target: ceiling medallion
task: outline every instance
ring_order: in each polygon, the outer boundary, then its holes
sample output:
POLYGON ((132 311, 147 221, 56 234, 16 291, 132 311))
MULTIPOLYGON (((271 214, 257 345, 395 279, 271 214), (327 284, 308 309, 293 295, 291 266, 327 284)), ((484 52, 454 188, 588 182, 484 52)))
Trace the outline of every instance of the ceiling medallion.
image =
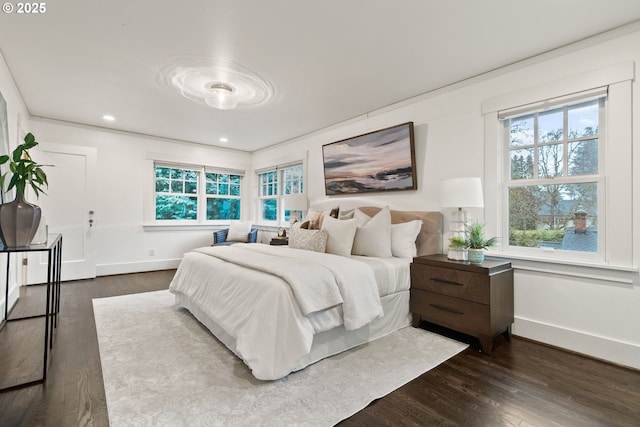
POLYGON ((161 83, 177 91, 186 98, 219 109, 250 108, 266 104, 274 95, 274 90, 271 84, 256 74, 245 68, 231 62, 212 58, 190 57, 192 58, 178 58, 171 64, 163 68, 159 75, 161 83))

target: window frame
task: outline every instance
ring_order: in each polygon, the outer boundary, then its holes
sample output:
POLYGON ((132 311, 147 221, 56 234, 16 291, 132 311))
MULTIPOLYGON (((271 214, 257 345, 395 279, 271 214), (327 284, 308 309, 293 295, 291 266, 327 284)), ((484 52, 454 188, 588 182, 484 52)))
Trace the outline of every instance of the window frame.
POLYGON ((219 168, 212 166, 190 164, 173 162, 161 160, 153 160, 150 162, 153 185, 150 200, 150 215, 151 223, 146 225, 175 226, 188 225, 227 225, 235 219, 207 219, 207 202, 209 198, 231 198, 240 200, 240 211, 238 220, 242 218, 243 208, 243 202, 244 172, 219 168), (156 198, 158 193, 155 186, 156 180, 156 167, 165 167, 173 169, 178 169, 195 171, 198 177, 196 194, 197 212, 196 219, 160 219, 156 218, 156 198), (206 187, 206 175, 211 173, 235 175, 240 177, 240 187, 239 196, 224 195, 219 197, 214 195, 207 194, 206 187))
MULTIPOLYGON (((222 171, 218 169, 204 167, 204 182, 202 186, 204 187, 203 191, 205 204, 204 205, 204 222, 210 223, 231 222, 229 221, 240 220, 242 217, 242 202, 243 176, 237 173, 233 173, 228 171, 222 171), (220 219, 207 219, 207 213, 208 203, 209 199, 227 199, 238 200, 239 206, 238 218, 220 219), (229 177, 234 176, 239 177, 239 184, 238 182, 239 190, 237 196, 231 194, 231 188, 233 184, 230 178, 227 184, 228 186, 228 190, 227 194, 211 194, 207 193, 207 175, 209 174, 228 175, 229 177)), ((217 181, 218 186, 221 181, 217 181)))
MULTIPOLYGON (((191 223, 198 220, 199 210, 200 174, 200 170, 196 167, 191 167, 184 165, 175 165, 156 163, 153 168, 154 172, 154 193, 153 202, 154 220, 164 223, 169 222, 191 223), (180 197, 186 197, 193 198, 195 195, 196 211, 196 219, 167 219, 157 218, 157 199, 159 194, 174 195, 180 197), (196 189, 195 193, 177 192, 173 192, 173 187, 172 183, 178 181, 171 176, 173 170, 180 170, 183 175, 188 171, 195 172, 196 176, 196 189), (160 179, 156 174, 157 168, 165 168, 169 169, 169 177, 166 178, 168 181, 169 193, 158 192, 157 188, 157 184, 160 179)), ((192 182, 183 178, 180 179, 184 185, 188 182, 192 182)))
POLYGON ((498 121, 500 112, 513 107, 597 89, 606 89, 608 93, 608 105, 606 111, 607 124, 605 153, 606 171, 605 184, 609 190, 604 205, 607 216, 604 260, 570 260, 558 257, 558 252, 544 252, 535 256, 528 254, 523 255, 505 250, 500 239, 500 244, 489 251, 489 255, 509 257, 515 269, 602 280, 617 284, 622 283, 627 284, 632 283, 640 270, 635 254, 640 253, 640 223, 632 218, 638 205, 640 184, 640 177, 633 174, 634 165, 640 165, 640 156, 632 149, 637 138, 633 132, 635 65, 633 61, 625 61, 589 71, 580 70, 579 74, 563 74, 562 78, 553 81, 545 80, 531 86, 516 85, 510 90, 484 100, 481 107, 484 124, 484 187, 486 230, 487 234, 502 237, 501 231, 504 220, 502 188, 500 184, 504 171, 503 161, 502 124, 498 121), (628 206, 631 199, 634 209, 620 209, 619 206, 628 206))
MULTIPOLYGON (((266 168, 256 171, 258 185, 257 212, 258 224, 267 226, 286 227, 289 225, 289 219, 286 214, 284 207, 291 196, 296 196, 305 195, 306 185, 305 165, 303 160, 300 160, 282 165, 266 168), (276 220, 267 220, 262 217, 262 209, 265 200, 276 200, 276 220), (276 178, 275 187, 275 194, 263 195, 264 185, 268 185, 272 182, 262 183, 262 176, 268 173, 275 173, 276 178), (285 193, 286 186, 287 182, 293 183, 297 181, 296 191, 285 193), (300 168, 300 173, 293 175, 291 179, 286 179, 285 176, 288 170, 300 168)), ((302 211, 303 215, 307 211, 302 211)))
POLYGON ((582 94, 572 94, 566 101, 550 99, 519 107, 515 114, 500 113, 498 119, 502 128, 500 139, 502 146, 502 169, 504 173, 500 180, 503 201, 501 216, 504 220, 501 229, 503 240, 503 250, 513 255, 528 257, 544 257, 553 254, 554 258, 561 258, 568 261, 604 262, 606 257, 605 247, 607 228, 607 222, 605 204, 606 196, 606 175, 605 148, 607 144, 607 92, 598 90, 595 95, 590 92, 582 94), (521 188, 533 186, 582 184, 594 182, 597 186, 597 250, 594 252, 563 249, 555 249, 551 247, 527 247, 510 244, 510 216, 509 193, 512 188, 521 188), (533 177, 516 179, 511 176, 511 155, 510 120, 530 115, 534 118, 532 143, 522 147, 533 149, 533 177), (598 136, 570 138, 568 134, 568 123, 569 109, 574 106, 598 100, 598 136), (594 139, 598 140, 598 170, 596 174, 569 175, 569 145, 574 142, 594 139), (540 177, 539 148, 553 145, 562 145, 562 175, 540 177), (538 115, 562 109, 563 137, 556 141, 540 141, 538 115))

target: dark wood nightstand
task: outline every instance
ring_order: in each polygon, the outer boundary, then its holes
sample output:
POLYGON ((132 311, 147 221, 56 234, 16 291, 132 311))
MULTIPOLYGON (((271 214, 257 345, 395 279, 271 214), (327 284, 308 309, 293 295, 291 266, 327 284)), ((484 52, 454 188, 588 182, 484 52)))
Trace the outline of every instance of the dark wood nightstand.
POLYGON ((446 255, 430 255, 414 258, 411 268, 411 280, 410 309, 414 317, 414 326, 419 326, 423 320, 479 338, 483 352, 490 354, 493 346, 493 339, 502 333, 509 340, 511 328, 514 319, 513 271, 509 260, 487 257, 482 264, 470 264, 469 262, 449 260, 446 255))
POLYGON ((288 245, 288 237, 283 237, 285 238, 279 237, 275 237, 271 239, 270 244, 271 245, 288 245))

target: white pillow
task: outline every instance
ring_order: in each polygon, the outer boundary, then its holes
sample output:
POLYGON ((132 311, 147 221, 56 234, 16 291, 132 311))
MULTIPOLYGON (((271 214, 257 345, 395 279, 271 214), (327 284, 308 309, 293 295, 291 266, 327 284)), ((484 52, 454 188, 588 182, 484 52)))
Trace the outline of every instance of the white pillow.
POLYGON ((350 257, 357 226, 355 219, 345 220, 340 220, 327 215, 323 220, 322 229, 328 233, 326 252, 328 253, 350 257))
POLYGON ((293 226, 290 230, 289 240, 288 244, 290 248, 302 249, 325 253, 328 236, 328 232, 321 230, 309 230, 293 226))
MULTIPOLYGON (((389 207, 385 206, 380 211, 370 218, 362 225, 358 226, 353 243, 352 254, 358 255, 387 258, 392 256, 391 241, 391 216, 389 207)), ((353 218, 358 220, 363 214, 357 208, 353 218)))
POLYGON ((228 233, 226 241, 244 242, 248 242, 248 235, 251 231, 252 223, 250 222, 231 222, 228 233))
POLYGON ((351 210, 341 211, 340 209, 338 218, 342 220, 352 219, 354 217, 355 209, 349 209, 351 210))
POLYGON ((419 219, 403 223, 395 224, 391 224, 391 250, 394 257, 407 258, 412 258, 417 255, 416 240, 422 226, 423 221, 419 219))

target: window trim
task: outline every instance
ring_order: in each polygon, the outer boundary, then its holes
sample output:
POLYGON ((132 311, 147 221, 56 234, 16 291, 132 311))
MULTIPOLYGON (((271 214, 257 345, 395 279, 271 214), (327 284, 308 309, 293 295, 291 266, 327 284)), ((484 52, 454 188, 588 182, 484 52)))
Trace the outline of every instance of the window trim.
POLYGON ((489 255, 514 257, 514 266, 523 263, 529 265, 526 269, 544 272, 567 272, 573 276, 571 265, 593 267, 606 276, 608 271, 616 270, 627 278, 638 272, 638 266, 633 254, 640 249, 640 242, 634 242, 634 236, 640 235, 640 224, 633 221, 633 209, 619 210, 617 206, 627 206, 634 195, 634 182, 637 190, 639 181, 632 173, 634 163, 638 160, 633 154, 633 116, 633 81, 635 73, 633 60, 545 84, 541 87, 533 87, 488 99, 483 102, 485 154, 485 218, 489 218, 486 230, 488 234, 502 236, 499 232, 505 220, 503 206, 504 195, 501 184, 505 171, 504 158, 504 145, 501 140, 502 125, 498 119, 498 112, 514 106, 523 105, 607 86, 608 90, 608 104, 606 110, 606 132, 605 137, 608 142, 603 151, 606 175, 604 179, 607 189, 616 188, 616 191, 608 191, 604 202, 606 235, 604 246, 604 260, 576 260, 558 259, 558 253, 541 253, 537 256, 522 256, 499 246, 489 251, 489 255))
POLYGON ((240 220, 245 210, 245 195, 246 188, 245 171, 209 165, 205 165, 180 161, 172 161, 157 155, 147 155, 145 173, 146 174, 143 207, 143 227, 156 230, 163 229, 194 229, 205 228, 209 229, 213 226, 229 225, 232 220, 206 220, 206 201, 209 196, 206 194, 205 179, 206 173, 223 173, 241 176, 240 189, 240 220), (198 207, 197 220, 187 220, 155 219, 156 210, 155 171, 156 166, 196 170, 199 174, 197 195, 198 199, 198 207))
MULTIPOLYGON (((242 174, 231 172, 226 170, 222 170, 211 167, 204 167, 203 176, 203 180, 201 183, 204 202, 202 208, 203 209, 202 216, 204 223, 213 224, 225 224, 241 219, 243 210, 242 203, 242 196, 244 184, 244 175, 242 174), (225 195, 213 194, 208 194, 206 190, 206 174, 223 174, 239 176, 240 178, 240 194, 237 196, 229 194, 225 195), (239 200, 240 204, 240 214, 238 219, 220 220, 212 220, 206 219, 207 213, 207 205, 209 199, 230 199, 239 200)), ((230 190, 232 184, 229 181, 228 185, 230 190)))
MULTIPOLYGON (((516 114, 498 112, 498 119, 503 129, 500 139, 504 146, 503 165, 504 174, 500 181, 502 188, 502 198, 505 202, 502 206, 502 218, 504 218, 501 229, 504 250, 514 255, 537 257, 541 250, 549 259, 556 257, 568 262, 579 261, 603 262, 605 258, 605 237, 607 233, 606 225, 607 221, 605 208, 606 192, 605 180, 606 176, 604 149, 607 143, 606 137, 607 133, 606 113, 607 109, 607 87, 572 95, 534 103, 529 106, 518 107, 516 114), (598 99, 598 174, 573 176, 565 175, 548 178, 539 176, 539 165, 534 152, 534 177, 530 179, 511 179, 510 130, 507 122, 513 118, 530 115, 561 108, 563 113, 563 130, 568 131, 567 115, 568 107, 598 99), (596 182, 598 190, 597 198, 598 231, 596 252, 561 250, 557 251, 551 248, 537 247, 539 248, 523 247, 509 244, 510 229, 509 224, 509 189, 516 187, 543 185, 591 183, 596 182)), ((561 142, 563 149, 563 169, 566 173, 568 168, 567 145, 574 141, 567 136, 561 142)), ((538 141, 536 124, 534 126, 534 139, 532 147, 536 150, 540 147, 558 144, 558 142, 551 142, 538 141)))
POLYGON ((297 196, 302 195, 306 197, 307 180, 306 173, 305 161, 302 159, 300 160, 256 170, 256 179, 258 184, 257 211, 257 223, 262 226, 283 227, 289 227, 289 222, 285 221, 284 210, 283 208, 286 204, 286 200, 291 196, 297 196), (301 167, 302 192, 288 195, 283 194, 285 182, 284 179, 284 171, 295 167, 301 167), (261 179, 262 175, 271 172, 276 172, 276 195, 262 196, 262 183, 261 179), (266 220, 262 218, 261 213, 262 200, 275 199, 277 204, 277 219, 273 221, 266 220))

